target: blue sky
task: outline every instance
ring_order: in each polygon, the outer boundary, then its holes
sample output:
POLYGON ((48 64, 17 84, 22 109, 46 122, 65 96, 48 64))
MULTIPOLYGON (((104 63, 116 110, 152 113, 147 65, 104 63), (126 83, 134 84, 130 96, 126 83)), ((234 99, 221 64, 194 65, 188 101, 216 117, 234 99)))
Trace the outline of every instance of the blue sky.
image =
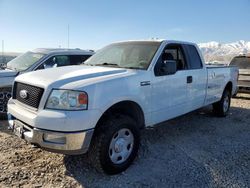
POLYGON ((0 0, 0 40, 4 40, 5 44, 5 51, 14 51, 21 52, 40 47, 67 47, 67 43, 68 23, 70 27, 70 47, 74 48, 78 47, 84 49, 97 49, 105 45, 115 41, 134 39, 146 39, 154 37, 161 38, 190 41, 199 43, 211 41, 226 42, 231 42, 239 40, 245 40, 250 41, 250 0, 210 0, 206 1, 196 0, 145 0, 141 1, 129 0, 109 0, 103 1, 92 0, 90 1, 80 0, 0 0))

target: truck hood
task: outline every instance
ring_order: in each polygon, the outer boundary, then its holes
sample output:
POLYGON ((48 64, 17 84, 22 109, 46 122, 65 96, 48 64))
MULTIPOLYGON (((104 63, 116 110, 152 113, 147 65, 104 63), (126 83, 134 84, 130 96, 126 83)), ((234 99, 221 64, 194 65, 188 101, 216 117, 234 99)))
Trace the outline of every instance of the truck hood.
POLYGON ((107 67, 91 66, 82 65, 80 66, 70 66, 55 68, 53 68, 45 70, 36 71, 24 74, 21 75, 16 78, 16 81, 21 82, 28 84, 35 85, 40 87, 44 87, 44 88, 52 84, 53 84, 53 87, 61 87, 67 84, 78 81, 88 81, 88 83, 91 83, 90 80, 95 80, 105 76, 116 75, 124 73, 125 73, 129 70, 118 68, 107 67))
POLYGON ((17 72, 12 70, 6 69, 5 70, 3 69, 1 70, 0 71, 0 78, 5 77, 13 77, 17 75, 19 73, 17 72))

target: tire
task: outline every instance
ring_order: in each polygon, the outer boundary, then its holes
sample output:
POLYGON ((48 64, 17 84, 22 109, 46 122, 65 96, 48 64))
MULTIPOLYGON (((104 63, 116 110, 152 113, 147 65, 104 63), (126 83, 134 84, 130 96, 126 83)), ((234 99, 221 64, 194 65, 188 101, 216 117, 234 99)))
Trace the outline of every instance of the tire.
POLYGON ((213 104, 213 112, 214 112, 216 116, 220 117, 224 117, 228 115, 230 107, 231 101, 231 93, 228 89, 224 90, 222 97, 220 101, 213 104))
POLYGON ((8 99, 4 98, 5 99, 0 99, 1 100, 0 103, 0 120, 7 120, 7 106, 6 108, 8 101, 8 99))
POLYGON ((6 87, 4 88, 0 88, 0 120, 6 120, 7 118, 7 105, 8 101, 11 97, 11 92, 12 88, 10 87, 6 87))
POLYGON ((108 117, 97 129, 92 141, 89 153, 89 159, 91 163, 99 172, 109 174, 111 175, 119 173, 127 169, 131 164, 135 158, 138 152, 140 141, 140 132, 134 120, 128 116, 118 114, 113 116, 108 117))
POLYGON ((233 95, 232 98, 237 98, 237 93, 233 95))
POLYGON ((7 117, 7 113, 0 113, 0 120, 7 120, 8 118, 7 117))
POLYGON ((238 86, 236 91, 232 96, 232 98, 237 98, 237 95, 239 91, 239 87, 238 86))
POLYGON ((237 96, 239 89, 237 89, 237 90, 233 95, 232 93, 232 98, 237 98, 237 96))

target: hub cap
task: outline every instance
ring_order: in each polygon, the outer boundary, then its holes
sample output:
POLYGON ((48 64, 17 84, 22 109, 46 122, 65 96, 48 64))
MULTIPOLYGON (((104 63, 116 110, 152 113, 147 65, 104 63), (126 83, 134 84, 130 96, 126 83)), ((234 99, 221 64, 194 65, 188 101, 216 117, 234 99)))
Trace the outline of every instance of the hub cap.
POLYGON ((124 129, 121 129, 117 132, 114 135, 111 140, 109 148, 109 156, 111 160, 114 164, 120 164, 127 160, 132 152, 134 145, 134 137, 131 131, 128 129, 122 128, 124 129))
POLYGON ((6 113, 7 111, 7 105, 8 101, 11 97, 11 92, 7 91, 4 91, 0 92, 0 113, 6 113))

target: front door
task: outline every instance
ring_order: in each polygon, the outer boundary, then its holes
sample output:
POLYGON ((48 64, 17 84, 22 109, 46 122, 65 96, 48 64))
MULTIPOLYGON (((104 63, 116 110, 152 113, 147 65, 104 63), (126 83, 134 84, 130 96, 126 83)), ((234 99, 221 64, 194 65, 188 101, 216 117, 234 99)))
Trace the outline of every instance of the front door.
POLYGON ((176 117, 187 112, 187 78, 189 74, 187 67, 186 58, 184 55, 184 51, 181 45, 177 44, 168 44, 163 51, 155 66, 154 75, 152 75, 152 116, 153 124, 159 123, 166 120, 176 117), (158 74, 157 72, 160 68, 162 63, 167 60, 172 60, 176 61, 177 71, 175 74, 167 75, 158 74))

